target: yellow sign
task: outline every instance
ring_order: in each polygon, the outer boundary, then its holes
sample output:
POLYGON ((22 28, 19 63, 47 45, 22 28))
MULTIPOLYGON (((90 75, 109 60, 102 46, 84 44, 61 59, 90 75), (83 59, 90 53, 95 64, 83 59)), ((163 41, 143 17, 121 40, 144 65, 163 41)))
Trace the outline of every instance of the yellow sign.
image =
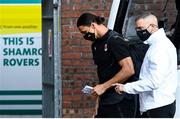
POLYGON ((41 32, 41 6, 40 4, 34 5, 15 5, 17 4, 12 5, 0 4, 0 34, 11 34, 28 33, 41 32))
POLYGON ((0 0, 0 98, 0 115, 15 115, 21 115, 22 118, 24 114, 25 115, 42 115, 42 19, 41 0, 0 0))

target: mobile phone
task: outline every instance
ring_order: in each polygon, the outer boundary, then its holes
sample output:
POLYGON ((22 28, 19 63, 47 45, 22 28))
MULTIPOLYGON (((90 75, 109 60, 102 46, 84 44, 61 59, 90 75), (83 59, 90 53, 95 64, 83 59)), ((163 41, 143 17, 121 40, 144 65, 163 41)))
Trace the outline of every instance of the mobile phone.
POLYGON ((82 90, 83 93, 90 95, 92 92, 93 91, 93 87, 86 85, 82 90))

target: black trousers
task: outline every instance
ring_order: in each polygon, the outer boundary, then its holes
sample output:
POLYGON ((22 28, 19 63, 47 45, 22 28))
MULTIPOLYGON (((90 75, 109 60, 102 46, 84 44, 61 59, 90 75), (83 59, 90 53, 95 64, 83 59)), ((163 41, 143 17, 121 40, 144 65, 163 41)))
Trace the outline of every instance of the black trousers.
POLYGON ((175 113, 176 107, 176 102, 172 102, 174 103, 165 106, 149 110, 145 112, 140 116, 143 118, 173 118, 175 113))
POLYGON ((133 118, 138 117, 140 113, 139 112, 139 104, 135 104, 137 103, 135 100, 135 103, 133 98, 133 100, 131 99, 132 100, 126 99, 124 98, 123 100, 116 104, 108 105, 101 105, 99 106, 97 116, 96 114, 95 118, 133 118))

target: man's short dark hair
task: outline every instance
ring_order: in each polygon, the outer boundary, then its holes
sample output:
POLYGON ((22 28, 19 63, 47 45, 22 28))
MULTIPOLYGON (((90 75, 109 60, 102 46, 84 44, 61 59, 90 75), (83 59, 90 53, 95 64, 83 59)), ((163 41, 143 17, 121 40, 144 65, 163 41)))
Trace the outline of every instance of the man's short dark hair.
POLYGON ((139 20, 139 19, 143 19, 148 17, 149 16, 153 14, 150 12, 144 12, 136 16, 135 22, 139 20))

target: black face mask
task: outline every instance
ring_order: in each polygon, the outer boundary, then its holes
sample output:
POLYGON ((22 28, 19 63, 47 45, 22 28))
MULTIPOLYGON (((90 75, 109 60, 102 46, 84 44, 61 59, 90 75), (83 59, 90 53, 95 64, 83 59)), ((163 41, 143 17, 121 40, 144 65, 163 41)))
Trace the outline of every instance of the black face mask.
POLYGON ((83 36, 84 38, 85 39, 91 41, 95 41, 96 40, 95 33, 88 32, 83 36))
POLYGON ((137 34, 142 41, 146 41, 151 35, 152 34, 148 32, 146 28, 145 30, 136 31, 137 33, 137 34))

